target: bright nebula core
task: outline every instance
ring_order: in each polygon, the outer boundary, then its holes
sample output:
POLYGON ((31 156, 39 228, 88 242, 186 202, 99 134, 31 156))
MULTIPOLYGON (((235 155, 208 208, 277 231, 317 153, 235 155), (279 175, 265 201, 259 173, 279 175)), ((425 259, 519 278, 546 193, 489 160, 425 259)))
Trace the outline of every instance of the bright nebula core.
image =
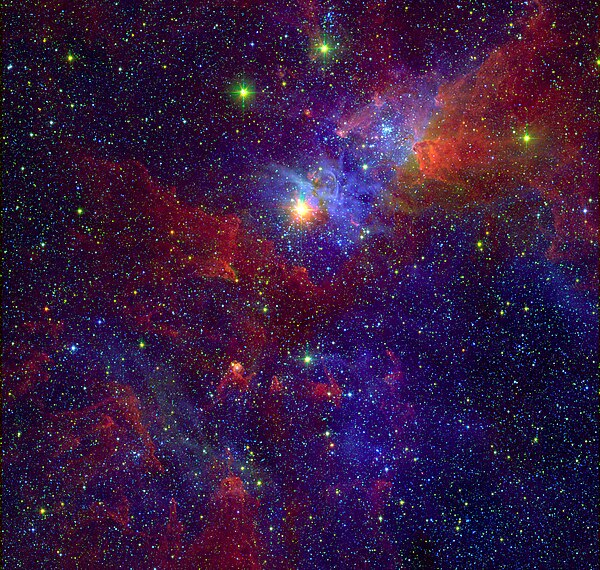
POLYGON ((224 570, 429 569, 595 569, 598 562, 598 159, 600 54, 595 2, 503 0, 283 0, 82 0, 78 2, 11 2, 3 7, 3 430, 2 467, 3 562, 6 569, 224 570))

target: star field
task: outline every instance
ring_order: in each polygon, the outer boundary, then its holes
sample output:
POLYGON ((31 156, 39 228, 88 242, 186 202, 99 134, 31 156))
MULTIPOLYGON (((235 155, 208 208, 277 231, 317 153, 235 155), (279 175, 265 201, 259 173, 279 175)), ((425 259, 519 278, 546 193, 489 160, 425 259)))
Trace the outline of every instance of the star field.
POLYGON ((594 6, 563 1, 267 1, 226 0, 183 2, 83 0, 80 4, 23 2, 4 6, 3 61, 3 562, 5 568, 126 569, 593 569, 598 563, 598 83, 600 64, 594 6))

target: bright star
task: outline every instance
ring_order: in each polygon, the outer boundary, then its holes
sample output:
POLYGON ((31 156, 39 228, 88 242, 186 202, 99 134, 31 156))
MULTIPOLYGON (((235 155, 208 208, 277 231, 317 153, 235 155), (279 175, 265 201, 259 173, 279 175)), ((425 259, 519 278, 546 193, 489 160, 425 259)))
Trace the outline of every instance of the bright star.
POLYGON ((306 218, 310 214, 311 210, 310 206, 302 199, 298 199, 294 207, 294 211, 297 217, 302 220, 306 218))
POLYGON ((243 81, 233 93, 238 96, 241 100, 243 104, 245 103, 248 98, 254 94, 253 88, 244 82, 243 81))

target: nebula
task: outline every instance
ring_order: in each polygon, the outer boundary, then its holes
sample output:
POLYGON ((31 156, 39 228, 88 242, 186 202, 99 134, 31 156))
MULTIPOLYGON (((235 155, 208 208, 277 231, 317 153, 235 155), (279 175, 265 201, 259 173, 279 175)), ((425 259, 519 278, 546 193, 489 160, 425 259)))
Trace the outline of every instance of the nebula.
POLYGON ((3 178, 3 562, 5 568, 125 569, 270 569, 595 568, 598 554, 598 312, 598 53, 593 6, 563 1, 464 3, 302 1, 117 2, 84 1, 78 5, 6 5, 3 44, 5 155, 3 178))

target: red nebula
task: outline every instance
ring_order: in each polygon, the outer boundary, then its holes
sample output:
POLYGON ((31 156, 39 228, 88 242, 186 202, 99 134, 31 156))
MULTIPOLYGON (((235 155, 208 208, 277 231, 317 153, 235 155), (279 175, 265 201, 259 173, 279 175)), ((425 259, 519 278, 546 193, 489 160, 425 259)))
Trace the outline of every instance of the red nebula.
POLYGON ((375 479, 370 485, 368 495, 372 510, 372 514, 374 518, 381 516, 392 489, 392 483, 385 479, 375 479))
POLYGON ((222 399, 228 390, 236 391, 240 393, 244 393, 248 390, 250 382, 255 375, 254 373, 250 374, 246 374, 245 370, 242 364, 237 361, 232 361, 228 370, 217 386, 217 392, 219 399, 222 399))
POLYGON ((263 567, 261 559, 258 532, 256 521, 258 501, 248 494, 241 479, 234 475, 228 475, 221 482, 212 499, 212 506, 207 525, 196 542, 191 546, 185 558, 185 568, 208 570, 257 570, 263 567))
MULTIPOLYGON (((136 462, 128 465, 128 476, 131 480, 144 474, 155 474, 163 472, 163 468, 155 453, 155 446, 141 417, 140 404, 131 387, 108 382, 103 389, 109 394, 95 403, 80 409, 51 412, 42 407, 39 413, 39 423, 24 431, 22 437, 25 450, 28 445, 42 447, 46 452, 37 457, 37 469, 41 472, 52 473, 53 486, 57 489, 56 495, 70 502, 89 485, 93 485, 105 478, 113 477, 126 468, 122 458, 127 455, 137 457, 136 462), (54 468, 57 464, 61 465, 60 471, 54 468)), ((16 466, 27 460, 25 455, 15 453, 6 459, 16 466)), ((43 500, 43 487, 29 498, 33 506, 43 500)))
POLYGON ((278 378, 277 376, 273 376, 269 389, 271 393, 280 393, 283 389, 282 383, 281 382, 278 378))
POLYGON ((117 536, 120 543, 133 545, 142 538, 130 526, 130 503, 122 493, 118 492, 109 502, 96 501, 87 508, 80 511, 76 516, 73 523, 63 535, 61 541, 61 546, 57 551, 60 568, 77 569, 82 567, 93 568, 105 567, 107 552, 106 546, 112 537, 117 536))
POLYGON ((177 504, 175 500, 171 498, 169 509, 169 516, 166 526, 159 536, 158 545, 155 556, 153 558, 153 563, 161 570, 174 570, 181 568, 182 544, 184 530, 184 526, 179 520, 177 512, 177 504))
POLYGON ((389 385, 394 392, 398 387, 403 385, 405 377, 400 361, 396 355, 390 350, 386 350, 386 353, 392 362, 393 366, 392 371, 384 376, 384 382, 389 385))
MULTIPOLYGON (((306 342, 312 334, 312 324, 332 310, 343 299, 314 284, 304 268, 292 266, 275 251, 272 243, 246 230, 236 216, 215 216, 179 200, 173 189, 163 187, 153 180, 146 169, 136 162, 113 163, 76 154, 64 167, 64 177, 83 188, 77 212, 65 222, 67 233, 72 236, 74 255, 72 264, 78 267, 82 289, 71 309, 112 314, 144 339, 147 347, 168 342, 181 370, 195 374, 202 371, 218 374, 224 362, 242 359, 248 367, 259 357, 268 342, 282 354, 291 346, 306 342), (200 280, 215 280, 227 283, 238 292, 224 308, 231 319, 232 334, 222 335, 220 319, 206 319, 200 332, 192 315, 205 314, 212 298, 209 293, 200 293, 195 297, 181 295, 185 286, 197 286, 200 280), (249 298, 268 308, 268 315, 247 310, 249 298), (207 343, 207 349, 199 353, 195 348, 199 335, 207 343)), ((233 381, 239 387, 243 385, 237 379, 233 381)))
POLYGON ((289 425, 286 419, 287 413, 284 404, 284 387, 281 381, 275 376, 272 377, 268 391, 255 394, 254 402, 257 408, 259 415, 257 422, 261 439, 271 445, 278 446, 289 438, 289 425))
POLYGON ((597 212, 592 210, 598 190, 594 142, 598 127, 588 110, 595 107, 595 69, 585 42, 593 43, 591 38, 575 43, 568 37, 571 30, 567 22, 557 26, 562 18, 546 6, 538 6, 539 12, 529 20, 522 31, 522 38, 513 40, 493 51, 478 69, 454 82, 441 87, 438 97, 440 114, 430 127, 424 139, 413 146, 421 173, 425 180, 426 194, 431 202, 453 205, 481 200, 493 200, 518 193, 522 187, 536 189, 553 210, 556 236, 549 253, 551 258, 579 260, 585 265, 592 258, 591 249, 597 241, 597 212), (582 64, 577 73, 572 72, 577 61, 582 64))
POLYGON ((341 406, 342 391, 332 374, 325 368, 325 373, 329 383, 321 382, 311 382, 309 385, 309 396, 310 400, 317 404, 330 403, 337 407, 341 406))

